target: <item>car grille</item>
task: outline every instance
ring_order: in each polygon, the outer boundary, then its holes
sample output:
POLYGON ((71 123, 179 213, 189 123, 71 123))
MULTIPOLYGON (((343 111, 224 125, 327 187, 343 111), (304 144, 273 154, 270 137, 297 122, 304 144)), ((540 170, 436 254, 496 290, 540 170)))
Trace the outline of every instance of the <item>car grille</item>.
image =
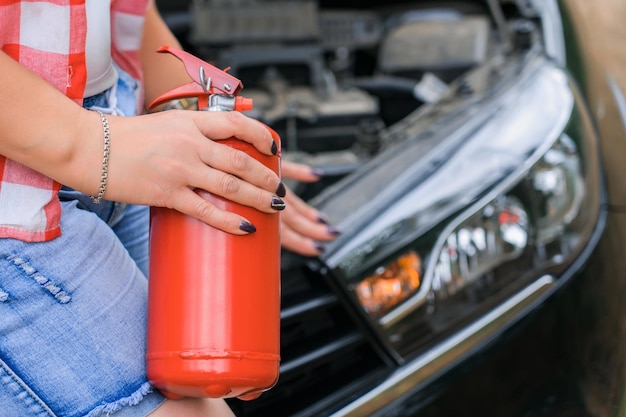
POLYGON ((320 415, 329 411, 329 407, 337 407, 355 398, 388 372, 388 367, 340 296, 326 280, 328 279, 302 263, 287 262, 283 261, 281 297, 281 357, 280 376, 277 385, 253 401, 228 400, 238 417, 274 417, 295 416, 302 417, 320 415))

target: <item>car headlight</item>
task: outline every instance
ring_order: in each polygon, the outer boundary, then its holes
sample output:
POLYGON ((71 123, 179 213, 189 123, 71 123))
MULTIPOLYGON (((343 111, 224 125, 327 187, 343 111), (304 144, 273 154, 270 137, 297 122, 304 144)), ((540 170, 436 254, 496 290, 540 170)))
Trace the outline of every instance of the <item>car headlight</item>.
POLYGON ((362 307, 385 325, 392 324, 417 307, 424 305, 426 314, 435 314, 447 301, 469 291, 480 292, 480 288, 496 288, 508 279, 506 275, 518 276, 528 270, 537 257, 532 254, 542 254, 543 261, 559 261, 576 247, 576 226, 574 222, 580 212, 585 193, 585 185, 579 157, 575 144, 568 135, 563 134, 528 171, 512 189, 498 195, 487 203, 469 209, 439 233, 433 245, 420 244, 419 240, 409 249, 391 261, 377 267, 374 272, 352 286, 362 307), (412 303, 401 304, 418 293, 412 303), (422 279, 426 281, 426 286, 422 287, 422 279), (429 259, 423 266, 422 259, 429 259))
MULTIPOLYGON (((349 188, 336 187, 328 197, 330 201, 348 193, 346 200, 361 202, 349 221, 364 218, 353 235, 344 236, 323 258, 335 277, 344 284, 352 298, 400 355, 415 353, 419 347, 488 311, 539 278, 548 275, 558 278, 583 250, 589 241, 599 216, 601 183, 596 136, 584 107, 566 75, 550 65, 529 66, 528 73, 520 77, 508 92, 483 105, 482 118, 477 115, 457 129, 437 146, 450 151, 443 157, 430 147, 433 158, 419 156, 425 142, 406 142, 370 171, 361 173, 362 187, 352 181, 349 188), (390 181, 388 188, 372 196, 373 201, 363 206, 365 183, 390 181), (407 162, 411 155, 417 156, 412 163, 407 162)), ((402 128, 410 132, 411 125, 402 128)), ((323 210, 333 210, 329 204, 323 210)))

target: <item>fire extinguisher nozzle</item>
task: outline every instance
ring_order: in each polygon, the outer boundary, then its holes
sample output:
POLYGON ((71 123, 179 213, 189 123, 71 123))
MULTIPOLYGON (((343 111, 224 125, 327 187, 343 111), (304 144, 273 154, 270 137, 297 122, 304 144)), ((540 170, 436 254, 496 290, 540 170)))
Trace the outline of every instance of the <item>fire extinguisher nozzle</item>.
POLYGON ((245 111, 252 110, 253 106, 253 101, 252 99, 240 96, 235 97, 235 110, 238 111, 245 111))

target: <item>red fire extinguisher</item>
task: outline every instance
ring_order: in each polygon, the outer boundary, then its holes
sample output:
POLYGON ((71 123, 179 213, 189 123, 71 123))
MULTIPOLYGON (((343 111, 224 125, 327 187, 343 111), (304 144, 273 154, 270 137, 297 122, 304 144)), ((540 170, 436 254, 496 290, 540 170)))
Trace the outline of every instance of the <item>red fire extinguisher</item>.
MULTIPOLYGON (((238 213, 250 220, 258 228, 255 233, 240 236, 226 233, 174 210, 165 208, 151 208, 150 233, 150 262, 148 308, 147 373, 151 383, 169 398, 200 397, 254 399, 277 382, 279 367, 280 307, 280 251, 278 214, 264 213, 205 192, 197 192, 219 208, 238 213)), ((161 47, 158 52, 169 52, 182 61, 193 82, 168 92, 150 104, 151 108, 174 99, 198 97, 199 110, 218 111, 247 109, 251 101, 237 96, 243 86, 239 80, 186 52, 170 47, 161 47)), ((232 138, 219 142, 246 152, 279 174, 281 157, 261 154, 250 144, 232 138)), ((279 137, 270 129, 275 141, 279 144, 279 137)))

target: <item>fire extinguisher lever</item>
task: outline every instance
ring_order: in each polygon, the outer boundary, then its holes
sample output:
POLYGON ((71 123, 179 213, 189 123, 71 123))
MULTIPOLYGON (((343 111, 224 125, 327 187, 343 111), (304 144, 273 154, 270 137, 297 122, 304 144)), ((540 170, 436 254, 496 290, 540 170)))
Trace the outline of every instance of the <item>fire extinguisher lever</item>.
MULTIPOLYGON (((191 77, 192 82, 169 91, 156 98, 147 108, 151 109, 172 100, 191 98, 198 98, 198 109, 206 109, 209 105, 210 97, 214 95, 228 96, 233 97, 237 96, 243 87, 242 81, 227 73, 228 68, 223 71, 189 53, 170 46, 162 46, 156 51, 160 53, 170 53, 180 60, 184 65, 186 72, 191 77)), ((234 106, 231 110, 249 110, 251 107, 251 102, 243 98, 235 97, 234 106)))

